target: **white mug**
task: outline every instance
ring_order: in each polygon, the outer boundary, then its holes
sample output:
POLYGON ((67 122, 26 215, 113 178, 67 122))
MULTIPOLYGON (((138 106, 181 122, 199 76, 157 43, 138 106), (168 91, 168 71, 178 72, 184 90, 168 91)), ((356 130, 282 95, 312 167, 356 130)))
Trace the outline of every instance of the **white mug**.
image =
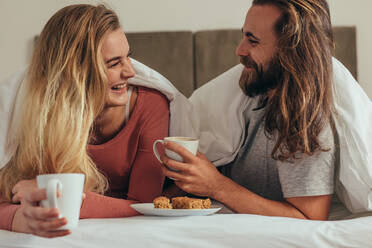
MULTIPOLYGON (((199 143, 199 139, 188 137, 167 137, 163 139, 165 140, 156 140, 153 145, 153 150, 156 157, 159 161, 161 163, 162 163, 161 159, 156 147, 158 143, 160 143, 164 144, 164 142, 173 142, 178 144, 182 146, 192 153, 194 155, 196 155, 198 148, 199 143)), ((165 150, 165 154, 170 158, 177 161, 183 162, 183 158, 178 154, 170 150, 166 149, 165 150)))
POLYGON ((40 202, 40 206, 48 208, 57 208, 60 214, 59 218, 65 217, 67 220, 67 224, 59 228, 59 230, 64 230, 71 229, 77 227, 79 219, 80 214, 80 210, 82 202, 82 197, 84 185, 84 174, 76 173, 64 173, 60 174, 45 174, 37 176, 37 184, 39 189, 45 188, 47 195, 47 199, 40 202), (60 193, 60 195, 57 199, 57 189, 60 193))

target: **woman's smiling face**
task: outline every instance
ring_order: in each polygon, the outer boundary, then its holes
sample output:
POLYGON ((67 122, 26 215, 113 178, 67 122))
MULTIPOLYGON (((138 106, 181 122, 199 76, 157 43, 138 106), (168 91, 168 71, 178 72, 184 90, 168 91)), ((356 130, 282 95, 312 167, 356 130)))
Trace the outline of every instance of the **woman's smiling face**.
POLYGON ((125 105, 128 101, 128 95, 127 91, 128 83, 129 78, 132 78, 135 74, 134 70, 129 57, 130 55, 130 50, 128 42, 124 33, 120 28, 107 34, 103 41, 102 48, 102 54, 106 67, 106 75, 108 79, 108 89, 105 107, 110 107, 121 106, 125 105))

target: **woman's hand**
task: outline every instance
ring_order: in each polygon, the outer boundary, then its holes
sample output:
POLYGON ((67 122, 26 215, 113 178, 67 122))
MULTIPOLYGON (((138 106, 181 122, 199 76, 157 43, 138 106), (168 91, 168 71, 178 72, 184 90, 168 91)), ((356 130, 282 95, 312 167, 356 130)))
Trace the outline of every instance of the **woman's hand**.
POLYGON ((24 196, 30 192, 34 191, 38 188, 37 187, 36 179, 32 179, 30 180, 22 180, 17 183, 13 188, 12 191, 13 195, 12 202, 15 203, 20 203, 24 196))
POLYGON ((175 180, 175 184, 180 188, 185 191, 192 194, 214 198, 215 193, 223 188, 223 183, 226 179, 204 155, 198 152, 196 156, 178 144, 170 142, 166 142, 164 147, 175 152, 184 158, 184 163, 170 159, 164 155, 160 157, 166 166, 162 167, 164 174, 169 177, 175 180), (177 172, 170 170, 166 167, 168 167, 179 171, 177 172))
POLYGON ((54 208, 44 208, 39 206, 39 202, 46 199, 46 193, 45 189, 38 189, 35 180, 23 180, 16 184, 12 191, 14 195, 13 202, 21 202, 21 207, 16 211, 12 225, 12 231, 25 233, 29 233, 40 236, 50 238, 64 236, 70 234, 71 230, 58 230, 56 229, 68 223, 67 222, 66 218, 58 218, 59 214, 58 209, 54 208))

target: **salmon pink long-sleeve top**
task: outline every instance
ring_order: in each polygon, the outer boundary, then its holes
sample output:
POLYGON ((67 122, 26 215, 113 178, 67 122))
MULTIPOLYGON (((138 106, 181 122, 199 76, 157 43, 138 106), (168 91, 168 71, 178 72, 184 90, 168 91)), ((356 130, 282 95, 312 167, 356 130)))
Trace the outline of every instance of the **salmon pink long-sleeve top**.
MULTIPOLYGON (((151 202, 153 199, 161 194, 164 180, 164 176, 161 170, 161 165, 154 155, 152 146, 156 139, 162 139, 168 135, 169 121, 169 103, 165 96, 157 91, 143 87, 138 87, 138 93, 136 103, 133 109, 130 117, 127 123, 124 127, 115 137, 103 144, 97 145, 88 145, 87 149, 89 154, 101 172, 107 177, 109 184, 109 190, 103 195, 91 192, 87 192, 81 208, 80 218, 108 218, 133 216, 139 214, 129 206, 135 202, 151 202)), ((0 203, 0 229, 11 230, 12 223, 14 215, 20 205, 5 203, 0 203)))

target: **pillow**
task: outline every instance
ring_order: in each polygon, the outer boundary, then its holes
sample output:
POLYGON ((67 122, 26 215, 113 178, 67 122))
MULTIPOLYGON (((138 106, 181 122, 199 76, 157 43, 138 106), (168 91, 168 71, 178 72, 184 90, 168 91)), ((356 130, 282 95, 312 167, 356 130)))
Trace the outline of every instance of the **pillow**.
POLYGON ((336 193, 339 198, 352 213, 368 211, 372 210, 372 102, 365 93, 350 73, 338 60, 333 59, 334 85, 334 101, 336 112, 333 116, 340 145, 340 162, 336 180, 335 189, 336 193))
POLYGON ((16 99, 16 96, 19 90, 21 84, 24 78, 26 72, 26 68, 22 68, 22 69, 12 75, 8 78, 0 82, 0 143, 0 169, 9 161, 11 153, 9 145, 11 139, 11 135, 9 136, 7 135, 9 131, 11 119, 13 115, 13 111, 16 99))

